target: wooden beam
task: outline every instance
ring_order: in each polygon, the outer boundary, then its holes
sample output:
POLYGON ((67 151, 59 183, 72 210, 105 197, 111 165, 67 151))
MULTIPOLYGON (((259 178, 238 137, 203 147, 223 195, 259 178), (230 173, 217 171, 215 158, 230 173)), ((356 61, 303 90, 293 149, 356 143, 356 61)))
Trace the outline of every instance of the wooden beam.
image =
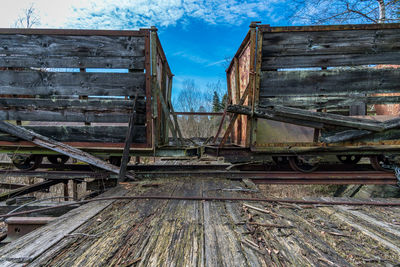
POLYGON ((335 95, 333 96, 367 93, 373 94, 380 93, 391 93, 400 92, 398 77, 400 77, 400 69, 386 69, 365 68, 361 69, 335 69, 316 71, 317 70, 309 71, 265 71, 261 73, 261 80, 260 97, 277 96, 304 96, 335 95))
MULTIPOLYGON (((112 110, 108 112, 98 112, 94 111, 88 112, 84 112, 72 110, 61 110, 57 111, 41 110, 30 110, 27 109, 23 110, 0 110, 0 120, 9 120, 32 121, 39 121, 62 122, 82 122, 105 123, 128 123, 128 112, 116 112, 112 110)), ((138 114, 138 123, 143 125, 145 122, 145 114, 141 113, 143 114, 138 114)))
POLYGON ((260 98, 260 106, 271 106, 278 105, 310 109, 316 109, 346 107, 356 104, 396 104, 400 103, 400 96, 386 96, 356 95, 348 95, 344 96, 296 96, 264 97, 260 98))
POLYGON ((101 68, 105 70, 114 69, 130 69, 145 70, 145 60, 144 56, 135 57, 135 56, 126 57, 122 56, 109 57, 99 56, 92 56, 82 57, 74 55, 68 56, 53 55, 51 56, 46 55, 42 57, 30 56, 15 56, 11 55, 6 57, 0 56, 0 66, 5 67, 24 67, 28 66, 36 68, 55 68, 59 69, 72 68, 101 68))
POLYGON ((30 185, 29 185, 5 192, 0 194, 0 201, 3 201, 9 198, 15 197, 16 196, 20 196, 24 195, 41 190, 57 184, 62 183, 66 180, 47 180, 42 182, 30 185))
POLYGON ((2 94, 21 95, 55 95, 59 96, 66 95, 110 96, 118 96, 133 95, 137 92, 144 97, 145 79, 145 73, 134 72, 128 73, 104 73, 74 72, 61 72, 39 71, 0 71, 0 86, 2 94))
POLYGON ((129 121, 128 130, 126 134, 125 144, 121 161, 121 165, 119 171, 118 181, 122 182, 125 180, 127 168, 127 164, 129 160, 129 155, 133 137, 134 135, 134 128, 136 116, 136 108, 137 96, 136 94, 133 104, 132 113, 130 117, 129 116, 129 121))
POLYGON ((321 141, 327 143, 337 143, 360 138, 370 134, 372 134, 372 132, 367 130, 347 130, 339 132, 329 135, 325 134, 321 136, 321 141))
POLYGON ((250 116, 254 116, 260 118, 289 123, 312 128, 320 129, 324 128, 324 124, 321 122, 316 122, 299 119, 295 119, 283 116, 279 116, 267 110, 262 109, 258 108, 253 111, 255 112, 252 112, 251 108, 246 106, 233 105, 229 105, 227 111, 231 113, 234 113, 234 116, 238 114, 241 114, 250 116))
POLYGON ((340 126, 345 127, 359 129, 369 130, 377 132, 383 131, 384 129, 383 125, 379 122, 373 120, 357 118, 346 116, 334 114, 324 113, 311 111, 295 108, 286 107, 280 106, 274 106, 269 108, 258 108, 258 111, 262 112, 265 114, 274 115, 282 117, 286 117, 294 119, 298 119, 306 121, 321 123, 328 125, 340 126))
MULTIPOLYGON (((123 143, 125 140, 126 134, 128 127, 126 126, 20 126, 28 130, 33 131, 41 135, 46 136, 60 142, 88 142, 119 143, 123 143)), ((135 125, 134 138, 133 136, 134 143, 146 143, 146 125, 135 125)), ((17 141, 21 139, 6 133, 0 132, 0 141, 17 141)))
MULTIPOLYGON (((165 117, 168 123, 167 123, 172 133, 174 140, 179 144, 180 144, 180 140, 178 140, 177 135, 177 131, 174 126, 174 125, 171 120, 171 115, 161 91, 158 85, 158 83, 156 83, 156 87, 160 93, 158 94, 160 99, 162 109, 165 114, 165 117)), ((168 135, 168 130, 167 133, 168 135)))
MULTIPOLYGON (((229 136, 233 128, 235 122, 238 117, 238 115, 236 112, 232 117, 227 128, 223 137, 219 145, 220 148, 223 147, 229 136)), ((249 83, 246 88, 240 100, 238 105, 243 105, 245 101, 249 94, 250 86, 251 83, 249 83)), ((229 112, 228 108, 227 111, 229 112)))
POLYGON ((100 168, 114 173, 119 174, 119 168, 100 159, 88 153, 76 148, 71 146, 54 140, 23 128, 19 126, 13 125, 7 122, 2 121, 0 124, 0 131, 6 132, 16 136, 27 141, 29 141, 39 146, 71 157, 95 166, 100 168))
MULTIPOLYGON (((38 110, 36 109, 45 110, 66 110, 68 109, 82 112, 89 111, 94 111, 101 112, 113 110, 113 111, 126 112, 131 112, 132 106, 132 100, 123 100, 115 97, 105 98, 94 98, 84 99, 70 98, 63 96, 65 97, 59 98, 44 99, 42 98, 0 98, 0 109, 21 109, 38 110)), ((146 110, 144 98, 142 98, 137 100, 137 112, 141 113, 145 113, 146 110)))

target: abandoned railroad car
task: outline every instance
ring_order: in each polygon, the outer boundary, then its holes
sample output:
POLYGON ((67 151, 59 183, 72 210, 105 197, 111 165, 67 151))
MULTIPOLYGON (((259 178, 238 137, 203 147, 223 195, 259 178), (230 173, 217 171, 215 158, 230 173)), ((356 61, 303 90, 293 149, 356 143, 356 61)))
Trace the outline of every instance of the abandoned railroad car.
POLYGON ((288 159, 291 167, 297 170, 308 171, 314 170, 318 162, 328 155, 334 155, 343 163, 355 163, 363 156, 369 156, 372 164, 377 170, 391 163, 397 163, 400 150, 400 121, 398 109, 400 98, 400 24, 307 26, 295 27, 273 27, 251 23, 249 31, 227 70, 227 82, 231 104, 226 110, 232 115, 228 129, 220 146, 206 148, 206 152, 229 156, 237 159, 237 155, 251 155, 249 159, 262 158, 268 161, 280 161, 288 159), (225 144, 229 133, 232 141, 230 145, 225 144))
MULTIPOLYGON (((170 130, 175 134, 177 125, 170 118, 172 74, 158 37, 156 28, 133 31, 83 30, 5 29, 0 29, 0 120, 14 123, 42 135, 98 155, 113 156, 120 157, 123 150, 130 117, 134 106, 136 112, 131 149, 131 155, 163 155, 163 149, 159 153, 157 148, 164 147, 168 148, 169 142, 168 135, 170 130)), ((22 157, 24 168, 31 168, 46 154, 51 162, 58 163, 65 161, 65 157, 37 146, 30 142, 4 132, 0 134, 0 152, 5 153, 30 155, 22 157)), ((186 150, 170 147, 172 152, 185 154, 186 150)))

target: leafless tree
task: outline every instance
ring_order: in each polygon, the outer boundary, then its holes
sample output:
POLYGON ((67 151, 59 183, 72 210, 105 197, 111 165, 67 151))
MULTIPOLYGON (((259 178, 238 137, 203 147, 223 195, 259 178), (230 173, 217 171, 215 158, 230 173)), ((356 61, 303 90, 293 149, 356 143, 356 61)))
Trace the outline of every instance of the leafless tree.
POLYGON ((37 13, 37 11, 33 3, 31 3, 29 7, 23 10, 22 14, 18 17, 14 24, 15 27, 18 28, 31 28, 40 24, 40 19, 37 13))
POLYGON ((294 12, 292 16, 292 21, 296 23, 311 24, 324 24, 347 23, 382 23, 395 22, 399 21, 398 11, 399 9, 400 1, 396 0, 293 0, 292 5, 294 12))
MULTIPOLYGON (((194 80, 184 80, 181 92, 172 100, 176 111, 195 112, 210 112, 212 104, 212 96, 214 91, 223 96, 224 92, 220 81, 213 83, 208 83, 206 87, 201 90, 196 86, 194 80)), ((208 137, 213 136, 216 132, 219 124, 220 118, 219 116, 209 116, 191 115, 189 116, 179 116, 178 119, 182 133, 186 138, 197 137, 208 137)))

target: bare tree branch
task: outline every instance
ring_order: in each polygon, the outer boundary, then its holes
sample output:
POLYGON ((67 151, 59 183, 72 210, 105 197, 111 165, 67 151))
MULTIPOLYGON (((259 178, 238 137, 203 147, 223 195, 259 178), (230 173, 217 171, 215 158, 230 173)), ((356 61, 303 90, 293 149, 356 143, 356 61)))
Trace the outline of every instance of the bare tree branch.
POLYGON ((23 10, 23 14, 18 17, 14 24, 15 27, 18 28, 31 28, 36 25, 40 24, 40 20, 36 10, 33 3, 32 2, 28 8, 23 10))
POLYGON ((400 0, 316 0, 293 0, 294 4, 293 11, 291 18, 292 22, 298 24, 322 24, 345 23, 384 23, 399 20, 398 9, 399 11, 400 0))

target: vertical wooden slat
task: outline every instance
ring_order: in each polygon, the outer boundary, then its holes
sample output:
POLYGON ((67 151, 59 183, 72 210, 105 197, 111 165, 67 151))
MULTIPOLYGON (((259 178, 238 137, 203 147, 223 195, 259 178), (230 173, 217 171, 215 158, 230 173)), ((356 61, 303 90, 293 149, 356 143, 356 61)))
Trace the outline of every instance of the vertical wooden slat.
POLYGON ((126 135, 125 144, 121 161, 121 164, 119 174, 118 181, 124 181, 126 176, 127 164, 129 160, 129 155, 133 137, 134 133, 134 129, 136 114, 136 110, 137 94, 136 94, 133 105, 132 113, 130 117, 127 134, 126 135))
POLYGON ((152 73, 151 66, 151 50, 152 48, 150 38, 151 40, 151 32, 150 30, 146 30, 145 37, 145 67, 146 71, 145 75, 146 79, 146 135, 147 145, 149 148, 154 147, 154 142, 153 127, 152 116, 153 114, 151 101, 152 89, 152 81, 151 77, 152 73))
POLYGON ((73 184, 72 182, 72 191, 73 199, 74 201, 78 201, 78 181, 74 180, 72 180, 73 184))
POLYGON ((63 185, 63 189, 64 201, 68 201, 69 199, 69 198, 68 182, 69 182, 68 180, 64 182, 63 185))

